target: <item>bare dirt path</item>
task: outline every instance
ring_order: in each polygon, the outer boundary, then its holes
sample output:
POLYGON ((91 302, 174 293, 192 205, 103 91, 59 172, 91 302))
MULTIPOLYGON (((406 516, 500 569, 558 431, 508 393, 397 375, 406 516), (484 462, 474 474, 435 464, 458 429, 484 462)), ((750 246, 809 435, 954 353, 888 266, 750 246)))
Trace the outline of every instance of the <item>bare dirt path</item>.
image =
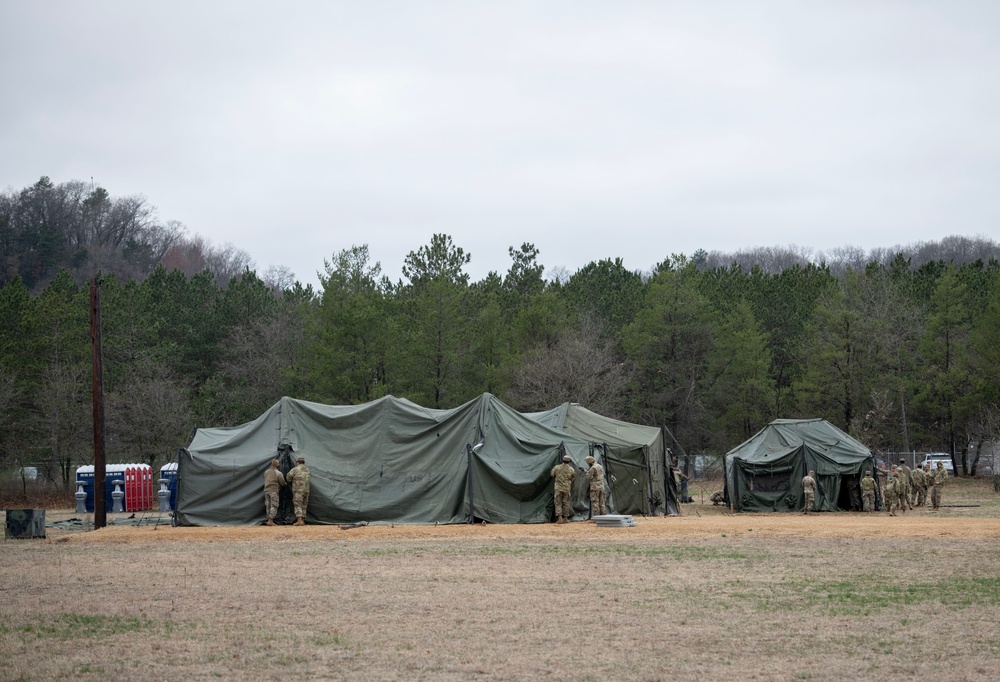
POLYGON ((668 541, 675 539, 754 536, 763 537, 828 538, 921 538, 1000 539, 1000 518, 969 518, 939 515, 927 510, 917 510, 893 517, 883 514, 832 513, 824 514, 729 514, 709 509, 677 517, 637 518, 637 526, 629 528, 598 528, 592 523, 580 522, 559 526, 552 524, 508 525, 372 525, 345 530, 337 526, 313 525, 302 527, 224 527, 114 526, 88 533, 50 533, 54 541, 93 543, 197 542, 277 540, 298 541, 311 539, 360 541, 365 540, 464 540, 487 541, 493 539, 539 541, 570 538, 589 542, 668 541))

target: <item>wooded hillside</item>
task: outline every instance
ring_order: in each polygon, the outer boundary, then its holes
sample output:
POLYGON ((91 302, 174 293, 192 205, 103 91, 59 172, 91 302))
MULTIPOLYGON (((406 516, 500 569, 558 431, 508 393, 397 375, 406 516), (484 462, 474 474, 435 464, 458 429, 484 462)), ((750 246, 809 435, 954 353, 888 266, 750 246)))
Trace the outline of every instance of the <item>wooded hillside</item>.
POLYGON ((473 282, 465 272, 471 256, 443 233, 408 253, 400 280, 390 280, 364 244, 344 249, 324 262, 320 289, 255 273, 246 254, 232 247, 217 251, 184 234, 182 225, 159 221, 142 197, 115 199, 104 190, 76 182, 54 185, 45 178, 21 192, 0 193, 0 466, 40 465, 53 480, 70 481, 76 466, 92 460, 88 278, 102 272, 107 461, 167 462, 190 438, 192 426, 234 425, 254 418, 284 395, 331 404, 360 403, 391 393, 431 407, 452 407, 488 391, 520 410, 539 410, 572 400, 609 416, 670 428, 688 453, 724 453, 776 417, 824 417, 880 451, 951 451, 964 473, 975 473, 980 446, 998 434, 1000 351, 1000 245, 986 238, 949 237, 940 242, 864 253, 849 247, 817 263, 792 248, 669 256, 648 274, 630 271, 614 258, 593 262, 560 279, 546 279, 538 250, 530 242, 509 249, 510 269, 473 282))

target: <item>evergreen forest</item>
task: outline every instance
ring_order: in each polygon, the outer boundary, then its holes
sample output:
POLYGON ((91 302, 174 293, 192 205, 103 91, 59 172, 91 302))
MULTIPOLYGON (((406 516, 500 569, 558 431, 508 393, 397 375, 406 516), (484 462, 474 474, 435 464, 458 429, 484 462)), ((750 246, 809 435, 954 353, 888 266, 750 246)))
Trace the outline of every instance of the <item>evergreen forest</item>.
POLYGON ((945 237, 939 242, 865 252, 847 247, 818 260, 794 248, 760 248, 734 253, 667 254, 650 272, 630 271, 615 257, 589 263, 575 272, 547 278, 539 251, 530 243, 509 246, 509 268, 473 282, 465 271, 472 256, 444 233, 408 252, 399 279, 388 277, 366 244, 354 244, 324 259, 319 288, 304 286, 282 270, 258 274, 244 252, 189 237, 180 223, 161 221, 143 197, 115 198, 102 188, 76 181, 58 184, 45 178, 23 190, 0 192, 0 470, 37 465, 49 479, 69 486, 78 465, 93 462, 90 279, 100 281, 107 461, 163 464, 190 441, 193 427, 236 425, 254 419, 284 395, 329 404, 357 404, 392 394, 431 408, 451 408, 488 391, 520 411, 538 411, 572 400, 607 416, 669 428, 685 454, 721 455, 776 418, 823 417, 880 452, 951 452, 958 472, 973 476, 1000 432, 1000 245, 987 238, 945 237))

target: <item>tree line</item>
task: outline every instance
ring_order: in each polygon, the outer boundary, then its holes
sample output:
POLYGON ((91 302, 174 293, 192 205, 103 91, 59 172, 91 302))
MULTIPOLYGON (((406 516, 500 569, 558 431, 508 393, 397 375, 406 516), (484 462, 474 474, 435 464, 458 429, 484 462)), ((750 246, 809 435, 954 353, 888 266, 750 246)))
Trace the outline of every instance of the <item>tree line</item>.
POLYGON ((285 277, 259 277, 239 251, 230 246, 215 264, 191 273, 176 264, 198 265, 199 241, 162 229, 152 212, 143 220, 96 219, 80 207, 76 215, 93 223, 71 239, 52 236, 74 222, 65 216, 59 229, 23 217, 38 193, 78 188, 79 205, 103 203, 109 217, 120 200, 71 184, 40 184, 0 198, 0 237, 6 266, 0 298, 0 457, 7 466, 39 465, 51 479, 70 483, 76 466, 92 460, 89 295, 86 278, 102 271, 107 459, 162 464, 191 439, 192 427, 235 425, 254 419, 284 395, 331 404, 356 404, 391 394, 434 408, 451 407, 489 391, 521 411, 543 410, 569 400, 634 423, 667 426, 688 453, 723 454, 775 418, 824 417, 880 452, 943 451, 953 453, 958 471, 974 475, 983 451, 997 435, 1000 353, 1000 246, 987 239, 950 238, 916 250, 966 254, 918 261, 904 249, 860 260, 855 249, 839 260, 782 262, 781 250, 769 250, 760 263, 718 254, 671 255, 645 274, 627 269, 619 258, 591 262, 574 273, 546 280, 538 249, 528 242, 509 249, 509 268, 473 282, 465 270, 472 256, 443 233, 406 255, 401 279, 390 280, 362 243, 324 259, 318 291, 285 277), (25 246, 50 254, 25 256, 25 246), (241 272, 226 271, 235 262, 244 264, 241 272))

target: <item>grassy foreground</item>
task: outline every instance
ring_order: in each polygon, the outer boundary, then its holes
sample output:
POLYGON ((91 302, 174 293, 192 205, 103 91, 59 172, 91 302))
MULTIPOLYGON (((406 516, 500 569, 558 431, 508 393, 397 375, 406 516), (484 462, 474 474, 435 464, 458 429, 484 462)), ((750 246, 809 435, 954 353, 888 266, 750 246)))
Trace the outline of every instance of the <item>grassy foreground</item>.
POLYGON ((220 679, 467 680, 694 680, 995 679, 1000 668, 1000 547, 995 498, 985 485, 962 481, 951 487, 945 502, 979 504, 975 507, 910 512, 908 531, 887 517, 865 518, 855 514, 732 516, 710 505, 685 505, 685 519, 640 520, 638 529, 596 529, 588 524, 511 531, 510 527, 447 528, 426 537, 394 536, 395 530, 307 527, 303 529, 233 529, 230 536, 197 532, 212 529, 105 530, 42 541, 9 541, 0 546, 0 679, 220 679))

